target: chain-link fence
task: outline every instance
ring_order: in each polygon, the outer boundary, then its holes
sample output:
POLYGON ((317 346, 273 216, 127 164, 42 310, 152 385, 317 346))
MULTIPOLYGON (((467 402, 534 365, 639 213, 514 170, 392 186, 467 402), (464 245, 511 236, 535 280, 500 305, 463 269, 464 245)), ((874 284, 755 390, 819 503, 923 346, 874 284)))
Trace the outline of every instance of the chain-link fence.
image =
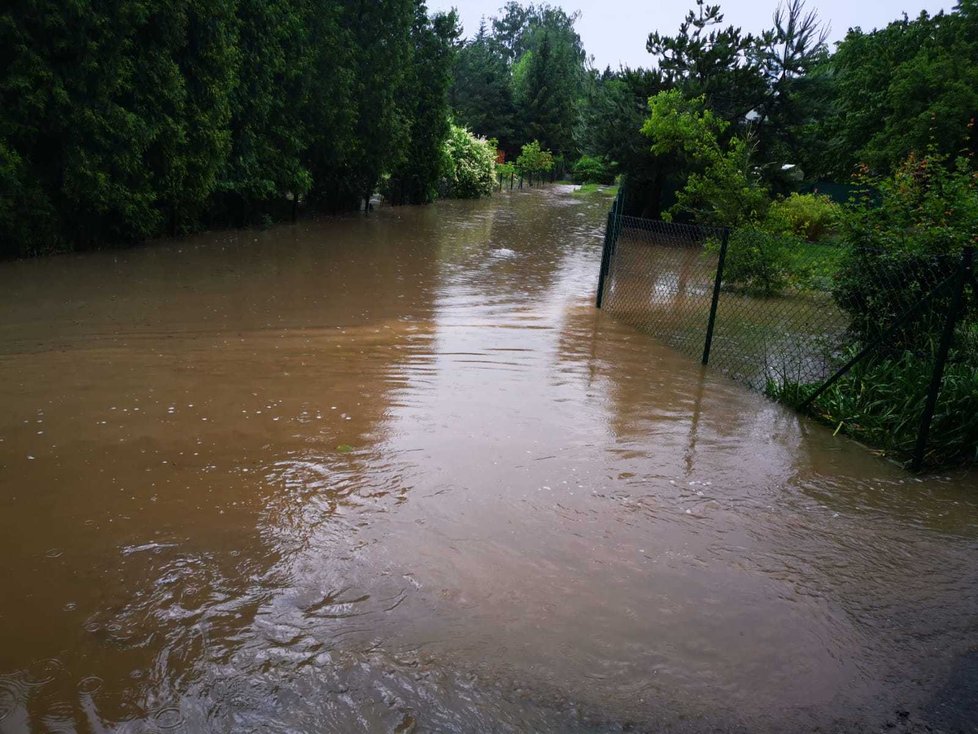
POLYGON ((893 454, 911 458, 914 466, 978 459, 978 317, 975 310, 975 282, 969 254, 939 257, 893 249, 852 248, 842 242, 810 243, 798 238, 750 230, 734 231, 621 216, 616 205, 609 217, 597 304, 615 316, 759 391, 812 413, 840 429, 893 454))

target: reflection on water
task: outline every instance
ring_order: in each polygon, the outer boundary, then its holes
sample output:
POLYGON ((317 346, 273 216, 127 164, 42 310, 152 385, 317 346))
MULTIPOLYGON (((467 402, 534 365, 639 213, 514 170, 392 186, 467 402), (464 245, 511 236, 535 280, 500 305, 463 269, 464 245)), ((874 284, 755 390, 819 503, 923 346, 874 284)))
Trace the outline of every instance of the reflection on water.
POLYGON ((590 308, 605 205, 577 200, 557 186, 479 202, 453 202, 253 232, 220 233, 129 251, 4 264, 0 272, 0 550, 0 731, 639 731, 962 729, 974 725, 978 488, 970 475, 917 480, 590 308))

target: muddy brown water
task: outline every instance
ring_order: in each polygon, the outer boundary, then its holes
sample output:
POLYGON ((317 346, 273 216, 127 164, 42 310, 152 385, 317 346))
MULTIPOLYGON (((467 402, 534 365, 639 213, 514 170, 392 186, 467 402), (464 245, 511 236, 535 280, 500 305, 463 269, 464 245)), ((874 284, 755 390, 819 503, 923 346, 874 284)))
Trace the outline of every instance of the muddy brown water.
POLYGON ((607 202, 576 199, 562 186, 473 202, 453 202, 253 231, 209 234, 137 249, 0 264, 0 732, 637 731, 974 731, 978 669, 978 480, 967 474, 915 478, 591 308, 607 202))

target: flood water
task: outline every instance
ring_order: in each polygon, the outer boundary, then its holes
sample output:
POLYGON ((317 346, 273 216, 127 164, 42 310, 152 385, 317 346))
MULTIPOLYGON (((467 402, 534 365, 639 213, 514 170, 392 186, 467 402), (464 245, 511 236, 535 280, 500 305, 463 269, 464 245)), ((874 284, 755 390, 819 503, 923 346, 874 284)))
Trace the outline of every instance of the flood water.
POLYGON ((965 473, 918 479, 592 308, 607 201, 580 200, 560 186, 469 202, 449 202, 254 231, 214 233, 130 250, 0 264, 0 732, 811 731, 975 731, 978 670, 978 480, 965 473))

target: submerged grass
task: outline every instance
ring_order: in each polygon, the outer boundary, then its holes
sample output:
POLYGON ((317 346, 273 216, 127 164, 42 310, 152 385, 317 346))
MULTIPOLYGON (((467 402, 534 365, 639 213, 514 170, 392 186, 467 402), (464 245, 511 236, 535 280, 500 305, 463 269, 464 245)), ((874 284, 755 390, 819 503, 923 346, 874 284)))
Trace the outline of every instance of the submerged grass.
MULTIPOLYGON (((724 272, 725 289, 763 298, 779 296, 789 292, 831 290, 847 249, 837 241, 829 240, 816 243, 808 242, 799 237, 752 228, 731 231, 724 272)), ((720 251, 720 239, 712 238, 707 241, 705 252, 712 257, 720 251)))
POLYGON ((586 183, 581 185, 571 193, 572 195, 582 197, 614 198, 618 193, 619 189, 619 185, 606 185, 591 183, 586 183))

